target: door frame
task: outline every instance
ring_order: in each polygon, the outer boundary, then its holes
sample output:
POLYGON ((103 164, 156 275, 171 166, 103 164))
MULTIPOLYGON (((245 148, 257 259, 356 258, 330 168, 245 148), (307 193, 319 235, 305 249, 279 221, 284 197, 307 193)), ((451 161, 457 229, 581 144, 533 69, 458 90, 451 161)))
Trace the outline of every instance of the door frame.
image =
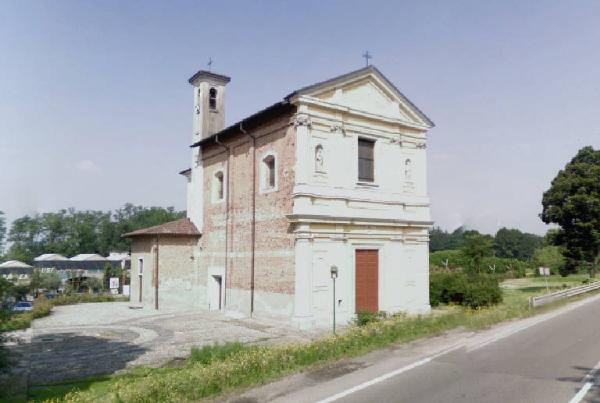
POLYGON ((224 305, 224 301, 226 282, 225 271, 224 267, 210 267, 207 272, 206 295, 206 305, 209 310, 216 311, 223 311, 225 307, 224 305), (215 277, 220 277, 221 281, 221 284, 219 292, 220 301, 219 302, 219 309, 211 309, 211 292, 211 282, 216 281, 215 277))
POLYGON ((378 299, 377 303, 379 311, 385 309, 382 305, 383 288, 382 286, 383 282, 382 259, 382 251, 384 244, 379 242, 377 243, 370 243, 362 242, 360 243, 353 243, 351 248, 352 252, 351 262, 352 272, 351 292, 352 294, 352 311, 355 315, 357 314, 356 309, 356 250, 378 250, 378 299))

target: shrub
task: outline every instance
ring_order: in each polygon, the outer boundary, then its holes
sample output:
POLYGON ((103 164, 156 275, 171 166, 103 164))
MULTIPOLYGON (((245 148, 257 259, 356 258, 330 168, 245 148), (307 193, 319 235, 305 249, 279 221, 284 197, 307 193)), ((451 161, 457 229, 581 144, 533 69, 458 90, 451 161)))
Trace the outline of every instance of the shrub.
POLYGON ((115 296, 108 294, 63 294, 59 296, 52 300, 52 305, 64 305, 80 303, 95 302, 100 302, 123 301, 128 300, 128 297, 119 296, 115 296))
POLYGON ((45 297, 41 296, 34 301, 33 305, 32 314, 32 318, 35 319, 47 316, 50 312, 52 308, 53 304, 48 300, 45 297))
POLYGON ((499 286, 498 280, 491 276, 482 276, 484 275, 468 279, 467 286, 464 293, 464 298, 462 302, 462 305, 472 308, 478 308, 493 305, 502 302, 502 291, 499 286))
POLYGON ((441 268, 455 269, 464 266, 464 258, 459 250, 443 250, 431 253, 430 254, 430 267, 441 268))
POLYGON ((532 259, 532 263, 535 268, 535 275, 538 276, 539 274, 538 267, 549 267, 551 274, 559 274, 565 266, 565 259, 561 252, 561 248, 557 246, 546 246, 535 250, 532 259))
POLYGON ((467 285, 466 281, 467 277, 465 274, 457 273, 435 273, 430 275, 430 303, 433 307, 443 303, 445 304, 450 303, 462 304, 464 297, 464 293, 467 285))
POLYGON ((435 273, 430 275, 430 305, 435 306, 452 303, 458 304, 472 308, 477 308, 492 305, 502 301, 502 293, 498 281, 495 277, 487 275, 469 275, 461 273, 435 273))
POLYGON ((364 326, 370 323, 377 322, 387 317, 387 313, 381 311, 377 312, 363 311, 359 311, 356 315, 354 322, 358 326, 364 326))

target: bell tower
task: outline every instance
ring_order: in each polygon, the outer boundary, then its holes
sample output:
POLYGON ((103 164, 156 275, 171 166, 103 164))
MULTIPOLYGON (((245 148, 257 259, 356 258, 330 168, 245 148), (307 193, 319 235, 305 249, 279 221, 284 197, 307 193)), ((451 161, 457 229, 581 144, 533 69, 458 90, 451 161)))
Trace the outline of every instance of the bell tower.
MULTIPOLYGON (((225 86, 230 81, 229 77, 208 71, 202 70, 195 74, 188 80, 193 88, 193 97, 194 103, 192 145, 220 131, 224 128, 224 104, 225 86)), ((202 150, 200 146, 192 148, 191 169, 185 173, 188 180, 187 187, 187 215, 201 233, 203 229, 203 175, 202 150)))
POLYGON ((189 79, 189 83, 193 86, 194 92, 194 109, 193 132, 193 141, 194 143, 224 129, 224 113, 225 115, 224 104, 225 86, 230 81, 230 77, 214 73, 209 71, 201 70, 195 74, 189 79))

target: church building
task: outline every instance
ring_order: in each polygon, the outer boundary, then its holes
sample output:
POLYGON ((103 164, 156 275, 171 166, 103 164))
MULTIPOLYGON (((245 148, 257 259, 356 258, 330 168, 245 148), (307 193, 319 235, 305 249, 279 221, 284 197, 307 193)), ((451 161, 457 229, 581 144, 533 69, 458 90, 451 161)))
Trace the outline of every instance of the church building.
POLYGON ((190 167, 180 173, 187 179, 187 218, 123 235, 132 238, 131 277, 131 302, 159 309, 166 306, 215 310, 242 316, 264 316, 291 320, 303 329, 330 323, 334 303, 338 322, 347 323, 359 311, 424 313, 429 311, 428 230, 431 224, 426 178, 426 134, 435 124, 407 98, 373 65, 294 91, 280 101, 230 126, 225 127, 225 94, 230 78, 210 71, 199 71, 189 79, 193 92, 193 126, 190 167), (334 300, 332 270, 337 271, 334 300))

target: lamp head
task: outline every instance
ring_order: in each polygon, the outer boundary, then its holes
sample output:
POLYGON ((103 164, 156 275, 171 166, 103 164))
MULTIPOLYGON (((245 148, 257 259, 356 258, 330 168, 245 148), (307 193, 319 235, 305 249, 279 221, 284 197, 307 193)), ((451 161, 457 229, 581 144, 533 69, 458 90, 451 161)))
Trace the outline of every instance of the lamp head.
POLYGON ((338 267, 334 265, 332 265, 330 269, 331 278, 334 279, 338 277, 338 267))

